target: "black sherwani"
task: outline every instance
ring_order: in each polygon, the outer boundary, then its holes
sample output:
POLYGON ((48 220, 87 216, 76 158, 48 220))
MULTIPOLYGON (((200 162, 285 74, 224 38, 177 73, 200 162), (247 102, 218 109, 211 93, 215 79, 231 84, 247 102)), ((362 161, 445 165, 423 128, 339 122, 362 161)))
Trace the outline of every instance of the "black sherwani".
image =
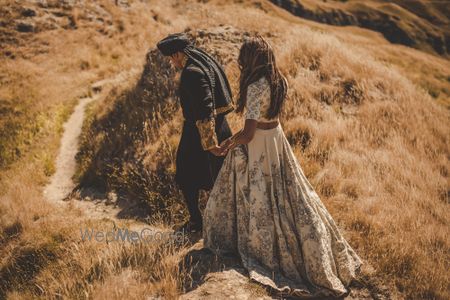
MULTIPOLYGON (((227 138, 231 136, 231 131, 225 118, 225 114, 232 110, 232 106, 216 108, 213 98, 211 94, 211 90, 205 73, 189 59, 188 60, 180 76, 179 96, 184 119, 183 129, 177 153, 176 162, 176 181, 181 188, 198 189, 203 189, 207 190, 211 189, 223 163, 224 157, 217 157, 207 150, 217 145, 227 138)), ((221 96, 216 93, 214 98, 217 99, 221 96)))

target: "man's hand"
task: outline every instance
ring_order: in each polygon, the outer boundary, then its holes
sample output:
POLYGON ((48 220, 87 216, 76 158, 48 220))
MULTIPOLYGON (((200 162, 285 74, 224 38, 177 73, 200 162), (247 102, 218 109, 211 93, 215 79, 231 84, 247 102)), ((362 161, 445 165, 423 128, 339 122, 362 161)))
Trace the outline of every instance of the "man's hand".
POLYGON ((209 149, 210 152, 216 156, 222 156, 226 155, 227 152, 223 150, 226 150, 221 147, 216 145, 214 148, 209 149))
POLYGON ((228 151, 233 149, 238 145, 235 140, 236 137, 234 136, 223 141, 220 145, 220 146, 226 154, 228 151))

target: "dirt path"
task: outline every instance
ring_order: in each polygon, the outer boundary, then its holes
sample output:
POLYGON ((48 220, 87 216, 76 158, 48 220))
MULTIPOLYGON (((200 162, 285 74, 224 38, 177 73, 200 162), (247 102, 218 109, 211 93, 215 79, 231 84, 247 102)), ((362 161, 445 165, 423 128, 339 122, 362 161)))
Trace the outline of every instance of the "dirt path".
MULTIPOLYGON (((124 71, 113 77, 98 81, 91 85, 91 89, 95 94, 90 97, 81 98, 75 108, 72 114, 63 126, 64 130, 61 140, 60 148, 55 163, 55 172, 51 178, 49 184, 45 187, 43 192, 46 199, 57 205, 67 205, 66 201, 62 201, 73 191, 75 184, 72 179, 76 169, 76 156, 78 149, 79 138, 81 134, 85 113, 86 106, 93 101, 100 101, 105 97, 112 86, 122 84, 137 74, 139 70, 136 67, 127 71, 124 71)), ((102 199, 99 201, 70 201, 70 205, 80 208, 91 217, 109 217, 114 218, 119 209, 107 204, 110 199, 102 199)))
POLYGON ((136 68, 122 72, 112 78, 103 79, 92 84, 91 89, 95 92, 94 96, 90 97, 81 98, 79 102, 76 106, 73 113, 63 126, 64 130, 58 155, 56 161, 55 172, 51 178, 50 183, 45 187, 44 192, 45 197, 50 201, 59 202, 65 198, 73 189, 75 185, 72 179, 76 169, 76 161, 75 157, 78 150, 78 142, 81 132, 84 119, 85 111, 86 106, 90 103, 97 100, 106 94, 105 87, 122 81, 127 77, 132 76, 138 72, 136 68))
POLYGON ((61 144, 56 161, 56 171, 52 177, 50 183, 45 187, 44 194, 48 200, 56 202, 62 201, 73 189, 75 185, 72 179, 76 169, 76 161, 75 157, 78 150, 78 140, 81 133, 85 112, 86 106, 93 101, 97 100, 100 96, 99 94, 94 95, 96 96, 83 98, 78 103, 69 119, 64 125, 64 132, 61 140, 61 144))

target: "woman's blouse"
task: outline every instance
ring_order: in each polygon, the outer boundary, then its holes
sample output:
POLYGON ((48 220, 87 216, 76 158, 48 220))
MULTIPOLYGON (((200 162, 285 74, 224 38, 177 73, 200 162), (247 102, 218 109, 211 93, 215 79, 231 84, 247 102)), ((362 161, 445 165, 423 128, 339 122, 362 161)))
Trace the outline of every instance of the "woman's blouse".
POLYGON ((259 122, 272 122, 278 120, 278 116, 274 117, 276 118, 269 119, 265 117, 270 106, 271 94, 270 86, 266 78, 262 76, 262 78, 255 82, 249 85, 247 91, 247 98, 245 115, 245 119, 251 119, 256 120, 259 122))

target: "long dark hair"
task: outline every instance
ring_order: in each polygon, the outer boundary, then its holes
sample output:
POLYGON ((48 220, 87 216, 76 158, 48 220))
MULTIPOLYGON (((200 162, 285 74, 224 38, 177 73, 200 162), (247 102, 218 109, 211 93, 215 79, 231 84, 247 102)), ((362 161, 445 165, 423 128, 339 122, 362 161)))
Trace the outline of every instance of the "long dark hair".
POLYGON ((241 47, 239 55, 238 62, 241 71, 240 76, 240 86, 236 112, 243 112, 247 99, 247 90, 249 85, 264 77, 266 78, 270 86, 271 94, 271 99, 270 106, 267 113, 266 118, 271 119, 277 116, 281 110, 283 104, 287 94, 287 83, 286 79, 281 73, 277 67, 274 54, 272 48, 265 39, 258 35, 257 35, 246 40, 241 47))

